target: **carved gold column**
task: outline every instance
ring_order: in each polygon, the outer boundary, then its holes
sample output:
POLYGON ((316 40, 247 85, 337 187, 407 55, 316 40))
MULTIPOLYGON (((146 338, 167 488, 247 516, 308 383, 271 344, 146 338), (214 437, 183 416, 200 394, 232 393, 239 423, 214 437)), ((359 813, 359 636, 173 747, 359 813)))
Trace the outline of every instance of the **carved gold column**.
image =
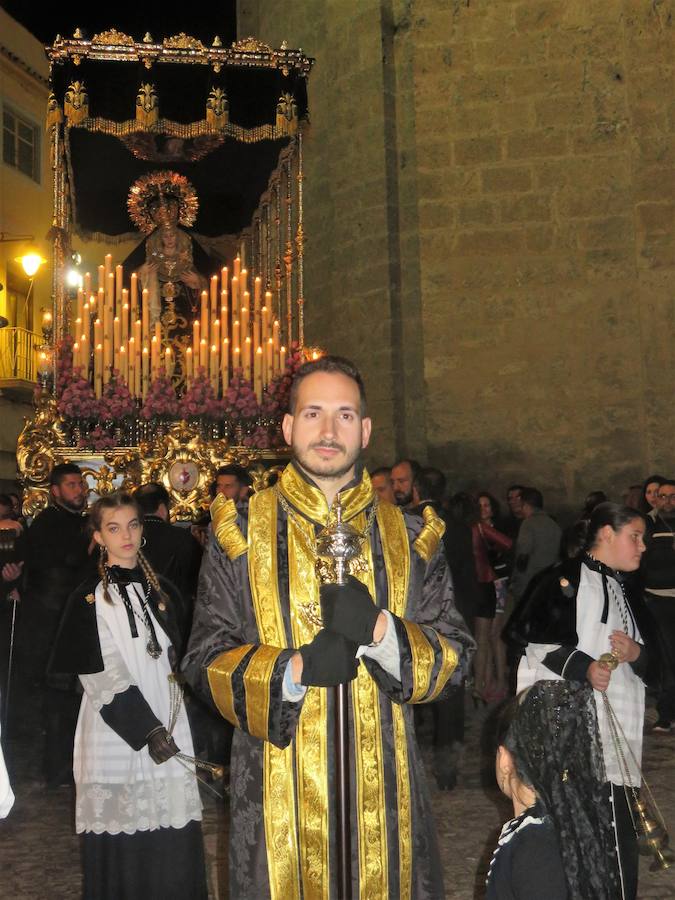
POLYGON ((297 289, 298 295, 297 299, 298 313, 298 341, 301 349, 304 345, 304 273, 303 266, 304 244, 303 213, 303 158, 302 135, 299 131, 296 139, 297 147, 297 165, 298 169, 297 178, 298 204, 296 239, 297 269, 297 289))

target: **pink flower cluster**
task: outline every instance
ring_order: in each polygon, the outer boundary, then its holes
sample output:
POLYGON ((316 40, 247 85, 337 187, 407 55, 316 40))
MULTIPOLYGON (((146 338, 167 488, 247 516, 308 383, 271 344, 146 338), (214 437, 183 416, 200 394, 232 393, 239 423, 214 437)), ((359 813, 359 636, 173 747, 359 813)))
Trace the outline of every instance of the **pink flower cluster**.
POLYGON ((185 419, 192 417, 206 414, 211 415, 218 410, 218 402, 214 394, 213 388, 204 368, 200 368, 197 375, 192 381, 180 401, 179 410, 181 417, 185 419))
POLYGON ((171 380, 167 375, 161 374, 151 382, 146 399, 139 415, 147 420, 159 417, 175 417, 178 412, 179 403, 171 380))
POLYGON ((73 378, 73 337, 69 335, 56 343, 56 351, 57 355, 56 364, 56 396, 60 397, 73 378))
POLYGON ((243 377, 242 371, 238 369, 234 373, 224 397, 224 414, 234 421, 256 418, 260 413, 260 409, 255 392, 250 382, 243 377))
POLYGON ((104 386, 99 404, 99 417, 103 420, 110 420, 117 421, 125 417, 133 415, 135 411, 134 401, 124 379, 120 377, 118 370, 114 370, 113 375, 109 382, 104 386))
POLYGON ((89 381, 84 379, 79 372, 74 374, 58 399, 57 407, 60 414, 65 417, 72 418, 97 418, 99 413, 99 404, 95 396, 94 391, 89 381))
POLYGON ((111 449, 115 447, 115 440, 112 434, 100 425, 98 425, 89 432, 87 436, 82 438, 79 443, 80 449, 91 448, 100 451, 100 450, 111 449))
POLYGON ((252 433, 245 436, 242 441, 243 447, 265 449, 270 446, 270 436, 268 430, 268 428, 261 425, 255 427, 252 433))

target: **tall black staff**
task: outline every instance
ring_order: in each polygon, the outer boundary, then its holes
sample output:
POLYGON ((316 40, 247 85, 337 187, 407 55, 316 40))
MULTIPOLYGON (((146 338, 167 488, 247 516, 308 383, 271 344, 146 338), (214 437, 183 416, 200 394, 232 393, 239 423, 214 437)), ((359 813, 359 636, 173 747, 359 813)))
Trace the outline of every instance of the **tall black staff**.
MULTIPOLYGON (((349 735, 348 730, 348 685, 344 683, 334 687, 335 738, 336 790, 338 877, 338 900, 351 900, 351 866, 350 821, 349 735)), ((317 536, 316 544, 318 557, 334 560, 336 575, 334 583, 341 585, 347 584, 346 563, 360 554, 364 536, 352 526, 342 521, 342 510, 338 494, 335 502, 336 512, 335 522, 326 526, 317 536)))

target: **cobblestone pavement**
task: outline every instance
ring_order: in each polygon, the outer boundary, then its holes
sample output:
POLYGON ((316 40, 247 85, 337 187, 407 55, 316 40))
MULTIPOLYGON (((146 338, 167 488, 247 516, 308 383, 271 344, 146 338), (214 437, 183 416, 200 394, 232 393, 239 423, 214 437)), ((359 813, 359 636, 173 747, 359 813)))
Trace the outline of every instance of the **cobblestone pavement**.
MULTIPOLYGON (((0 822, 0 899, 9 900, 68 900, 80 897, 79 847, 73 829, 73 801, 71 789, 45 790, 35 778, 36 758, 34 742, 16 728, 17 735, 4 746, 18 800, 8 819, 0 822)), ((471 709, 468 713, 468 729, 460 782, 454 791, 442 794, 433 785, 433 801, 443 855, 447 898, 466 900, 482 897, 485 871, 502 822, 510 816, 508 805, 494 789, 490 760, 482 760, 478 750, 480 729, 485 713, 471 709)), ((646 738, 644 764, 645 772, 675 838, 675 739, 674 735, 646 738)), ((227 899, 227 813, 225 804, 204 793, 205 817, 204 827, 211 895, 216 900, 227 899)), ((666 873, 650 873, 648 858, 643 858, 641 864, 639 900, 662 900, 675 897, 675 868, 666 873)), ((648 709, 648 724, 654 721, 655 713, 648 709)))

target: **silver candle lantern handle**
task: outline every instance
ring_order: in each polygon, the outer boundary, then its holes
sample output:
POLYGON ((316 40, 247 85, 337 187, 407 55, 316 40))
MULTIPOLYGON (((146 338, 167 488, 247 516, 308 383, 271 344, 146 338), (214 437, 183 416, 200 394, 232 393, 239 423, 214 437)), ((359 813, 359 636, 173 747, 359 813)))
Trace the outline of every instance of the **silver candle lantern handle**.
POLYGON ((346 584, 347 563, 360 555, 364 538, 364 535, 348 523, 343 522, 341 501, 338 493, 335 502, 335 522, 327 525, 318 533, 316 540, 316 550, 318 558, 335 561, 336 570, 336 584, 346 584))

